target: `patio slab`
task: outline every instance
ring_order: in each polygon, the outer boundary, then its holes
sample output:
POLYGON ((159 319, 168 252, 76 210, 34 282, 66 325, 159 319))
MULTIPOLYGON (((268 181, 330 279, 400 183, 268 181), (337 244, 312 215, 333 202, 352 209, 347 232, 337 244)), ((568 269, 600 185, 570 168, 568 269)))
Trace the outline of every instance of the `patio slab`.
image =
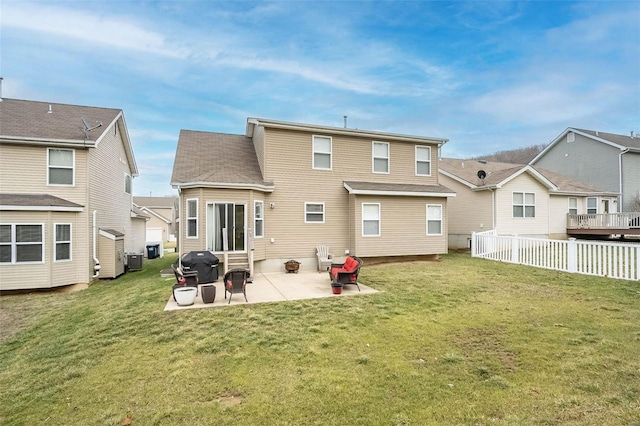
POLYGON ((203 285, 214 285, 216 289, 216 295, 214 303, 207 304, 203 303, 200 289, 193 305, 187 306, 179 306, 174 300, 171 293, 171 285, 167 289, 169 299, 163 311, 190 309, 209 308, 260 303, 299 300, 317 298, 350 296, 376 293, 376 290, 359 283, 361 291, 354 285, 344 286, 341 295, 334 295, 331 289, 330 280, 327 273, 320 273, 308 271, 302 271, 298 273, 256 273, 253 278, 253 282, 247 285, 247 303, 242 294, 233 294, 230 303, 228 297, 225 301, 222 277, 214 283, 203 285))

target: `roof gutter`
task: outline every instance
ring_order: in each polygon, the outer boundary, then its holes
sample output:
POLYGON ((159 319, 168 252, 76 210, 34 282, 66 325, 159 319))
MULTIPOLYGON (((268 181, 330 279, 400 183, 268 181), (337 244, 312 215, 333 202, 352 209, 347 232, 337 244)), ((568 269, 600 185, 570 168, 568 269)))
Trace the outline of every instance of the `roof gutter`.
POLYGON ((68 147, 72 147, 76 148, 80 146, 83 147, 96 147, 96 141, 88 140, 87 141, 83 140, 55 139, 40 138, 28 137, 10 136, 6 135, 0 135, 0 142, 10 143, 31 142, 37 144, 63 146, 68 147))
POLYGON ((329 133, 337 135, 342 135, 371 138, 379 137, 384 139, 416 143, 435 143, 439 146, 444 144, 450 140, 441 138, 417 137, 413 136, 382 132, 370 131, 366 131, 355 129, 341 128, 326 126, 321 126, 283 122, 265 120, 250 118, 246 123, 256 126, 260 126, 281 129, 325 133, 329 133))
POLYGON ((623 181, 622 158, 622 156, 631 150, 629 148, 625 148, 620 151, 619 156, 619 190, 620 194, 619 205, 618 209, 621 210, 624 208, 623 181))
POLYGON ((204 187, 208 188, 227 189, 248 189, 255 190, 263 192, 274 192, 275 186, 271 185, 271 186, 255 184, 222 183, 200 182, 186 182, 182 183, 178 182, 171 182, 171 186, 175 189, 183 189, 204 187))

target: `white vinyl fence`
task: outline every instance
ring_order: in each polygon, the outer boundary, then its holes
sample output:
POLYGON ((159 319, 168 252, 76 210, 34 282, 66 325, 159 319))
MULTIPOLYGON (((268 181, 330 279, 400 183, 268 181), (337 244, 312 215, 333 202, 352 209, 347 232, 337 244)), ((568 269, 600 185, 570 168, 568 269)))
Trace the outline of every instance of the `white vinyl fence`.
POLYGON ((578 241, 574 239, 564 240, 555 240, 514 236, 498 236, 494 230, 472 234, 472 256, 488 259, 568 272, 630 280, 640 280, 640 244, 610 242, 578 241))

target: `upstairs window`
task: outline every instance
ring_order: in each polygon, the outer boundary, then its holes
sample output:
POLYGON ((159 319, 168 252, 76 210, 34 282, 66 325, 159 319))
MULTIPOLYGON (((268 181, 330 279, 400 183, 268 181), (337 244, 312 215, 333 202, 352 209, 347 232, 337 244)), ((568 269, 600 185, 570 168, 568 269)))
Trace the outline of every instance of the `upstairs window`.
POLYGON ((535 194, 533 193, 513 192, 513 218, 535 218, 535 194))
POLYGON ((587 200, 587 214, 596 214, 598 213, 597 202, 597 198, 595 197, 588 197, 587 200))
POLYGON ((306 202, 305 205, 305 223, 325 223, 325 218, 324 203, 316 203, 306 202))
POLYGON ((426 146, 415 146, 415 157, 416 161, 415 170, 415 174, 419 176, 431 176, 431 148, 426 146))
POLYGON ((328 170, 332 170, 332 138, 324 136, 313 136, 313 169, 328 170))
POLYGON ((67 261, 71 260, 71 224, 55 224, 54 245, 54 261, 67 261))
POLYGON ((124 186, 125 193, 130 194, 132 193, 132 178, 130 175, 126 174, 125 173, 124 186))
POLYGON ((573 197, 569 197, 568 200, 568 213, 572 215, 574 215, 578 214, 577 202, 577 198, 573 197))
POLYGON ((2 224, 0 227, 0 263, 42 263, 44 258, 44 233, 43 231, 44 225, 40 224, 2 224))
POLYGON ((254 238, 262 238, 264 235, 264 201, 254 201, 254 238))
POLYGON ((379 142, 372 142, 372 171, 375 173, 380 173, 389 174, 389 143, 379 142))
POLYGON ((58 149, 48 148, 48 185, 74 185, 74 169, 75 151, 70 149, 58 149))
POLYGON ((198 238, 198 199, 187 199, 186 204, 187 234, 187 238, 198 238))

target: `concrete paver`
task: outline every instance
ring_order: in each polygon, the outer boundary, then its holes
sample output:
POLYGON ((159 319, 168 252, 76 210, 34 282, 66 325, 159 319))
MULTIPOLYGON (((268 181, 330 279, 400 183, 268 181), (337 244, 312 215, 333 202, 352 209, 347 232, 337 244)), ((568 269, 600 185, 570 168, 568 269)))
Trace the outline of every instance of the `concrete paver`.
MULTIPOLYGON (((355 285, 344 286, 341 295, 333 295, 328 274, 308 271, 301 271, 297 274, 280 272, 272 273, 256 273, 253 278, 253 282, 247 285, 246 293, 249 304, 258 303, 286 301, 330 297, 371 294, 378 291, 359 283, 360 293, 355 285)), ((217 282, 204 285, 214 285, 216 289, 216 296, 213 304, 203 304, 200 290, 194 304, 189 306, 178 306, 171 294, 171 286, 168 287, 169 299, 165 307, 164 311, 188 309, 209 308, 247 304, 242 294, 233 294, 230 305, 224 295, 224 289, 221 277, 217 282)))

